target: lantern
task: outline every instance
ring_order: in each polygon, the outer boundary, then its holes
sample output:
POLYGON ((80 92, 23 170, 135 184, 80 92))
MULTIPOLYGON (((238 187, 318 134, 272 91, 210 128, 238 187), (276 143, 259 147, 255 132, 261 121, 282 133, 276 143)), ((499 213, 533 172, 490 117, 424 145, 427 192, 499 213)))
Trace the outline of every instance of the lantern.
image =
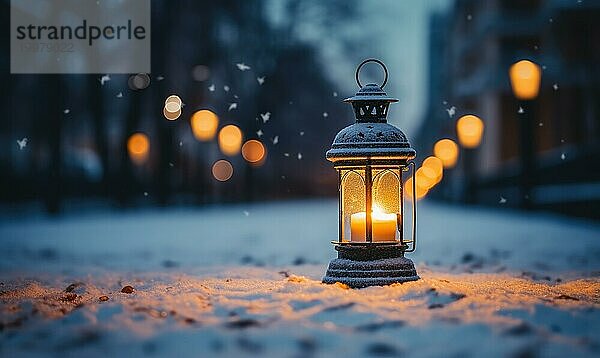
POLYGON ((412 192, 416 192, 414 160, 416 153, 401 130, 387 123, 388 105, 399 100, 388 96, 383 90, 388 78, 387 68, 380 60, 370 59, 362 62, 356 70, 356 79, 360 89, 354 96, 343 101, 352 103, 356 119, 355 123, 343 129, 336 135, 331 148, 326 154, 326 158, 333 163, 339 178, 339 235, 337 240, 332 241, 338 257, 331 261, 322 282, 329 283, 340 282, 354 288, 389 284, 410 281, 419 279, 413 262, 403 254, 416 250, 416 200, 412 205, 412 237, 408 241, 404 236, 404 204, 403 175, 412 166, 412 192), (381 86, 374 84, 360 85, 359 74, 361 67, 368 62, 375 62, 382 66, 386 76, 381 86))

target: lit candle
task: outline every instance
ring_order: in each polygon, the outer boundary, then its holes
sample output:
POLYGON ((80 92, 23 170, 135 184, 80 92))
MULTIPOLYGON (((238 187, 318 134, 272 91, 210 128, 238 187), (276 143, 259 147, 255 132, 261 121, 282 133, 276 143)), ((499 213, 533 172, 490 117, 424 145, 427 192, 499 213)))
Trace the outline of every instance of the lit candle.
MULTIPOLYGON (((394 241, 397 227, 397 215, 393 213, 384 213, 375 206, 371 216, 372 218, 372 242, 394 241)), ((351 215, 351 241, 358 242, 366 242, 366 212, 359 212, 351 215)))

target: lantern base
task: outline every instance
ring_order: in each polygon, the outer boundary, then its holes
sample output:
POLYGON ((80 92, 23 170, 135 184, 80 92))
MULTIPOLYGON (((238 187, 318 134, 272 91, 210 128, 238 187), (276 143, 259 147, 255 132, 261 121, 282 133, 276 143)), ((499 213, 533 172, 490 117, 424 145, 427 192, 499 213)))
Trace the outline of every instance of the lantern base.
POLYGON ((415 281, 419 279, 413 261, 403 256, 398 257, 387 258, 365 261, 355 260, 344 258, 339 258, 333 259, 330 263, 326 274, 322 281, 323 283, 332 284, 339 282, 347 285, 352 288, 362 288, 370 286, 381 286, 411 281, 415 281))

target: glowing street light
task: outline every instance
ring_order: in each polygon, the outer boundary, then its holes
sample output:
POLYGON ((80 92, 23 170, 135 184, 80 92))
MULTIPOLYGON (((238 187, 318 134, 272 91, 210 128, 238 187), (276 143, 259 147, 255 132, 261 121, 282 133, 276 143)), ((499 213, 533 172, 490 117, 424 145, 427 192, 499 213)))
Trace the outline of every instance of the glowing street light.
POLYGON ((512 65, 509 70, 509 75, 513 93, 519 101, 519 108, 517 112, 519 117, 520 167, 519 183, 520 195, 520 204, 523 209, 531 209, 533 201, 533 186, 536 181, 535 145, 534 124, 538 122, 535 119, 535 107, 532 102, 536 99, 539 93, 542 72, 540 66, 528 60, 521 60, 512 65))
POLYGON ((441 139, 435 143, 434 148, 434 155, 442 161, 444 168, 451 168, 455 166, 457 161, 459 152, 457 144, 453 141, 449 139, 441 139))
POLYGON ((525 100, 530 100, 534 99, 538 96, 541 79, 541 70, 538 65, 528 60, 522 60, 515 63, 510 67, 509 74, 512 90, 514 94, 518 99, 525 100))
POLYGON ((218 138, 219 147, 222 153, 228 156, 233 156, 237 155, 240 151, 242 145, 243 135, 241 129, 235 125, 231 124, 225 126, 219 131, 218 138))
POLYGON ((357 68, 356 79, 360 90, 353 97, 346 99, 354 108, 356 122, 340 131, 336 136, 326 157, 338 172, 339 184, 339 229, 338 240, 332 242, 339 257, 331 261, 322 282, 331 283, 340 282, 354 288, 419 280, 413 261, 403 256, 407 252, 413 252, 416 247, 416 202, 412 206, 412 239, 404 238, 403 207, 403 173, 412 166, 412 192, 416 192, 414 160, 416 153, 401 130, 387 123, 388 105, 399 100, 388 96, 382 89, 387 81, 387 69, 381 61, 370 59, 362 62, 357 68), (359 70, 366 62, 376 62, 383 67, 385 78, 382 85, 373 84, 361 85, 359 78, 359 70))
POLYGON ((481 142, 483 134, 484 128, 484 124, 482 120, 478 117, 473 115, 465 115, 458 119, 456 125, 456 129, 459 142, 463 147, 471 149, 478 147, 481 142))
POLYGON ((209 110, 204 109, 196 112, 191 116, 190 122, 192 129, 193 134, 196 139, 200 141, 209 141, 213 139, 216 134, 218 127, 219 119, 216 114, 209 110))
POLYGON ((259 140, 252 139, 245 142, 242 147, 242 155, 245 160, 251 164, 256 166, 260 166, 264 161, 266 157, 266 150, 264 146, 259 140))
POLYGON ((150 143, 148 138, 146 134, 138 132, 131 135, 128 139, 127 143, 127 147, 128 153, 131 159, 134 163, 139 165, 144 163, 147 159, 149 154, 150 147, 150 143))

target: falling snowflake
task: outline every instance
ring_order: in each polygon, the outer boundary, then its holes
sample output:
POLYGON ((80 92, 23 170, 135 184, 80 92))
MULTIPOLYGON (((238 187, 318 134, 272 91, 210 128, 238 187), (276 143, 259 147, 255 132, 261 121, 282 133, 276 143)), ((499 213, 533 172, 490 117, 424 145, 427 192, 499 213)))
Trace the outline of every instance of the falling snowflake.
POLYGON ((333 97, 337 97, 338 95, 338 93, 337 92, 333 92, 333 97))
POLYGON ((271 113, 269 112, 265 112, 267 113, 261 114, 260 115, 263 121, 263 123, 265 123, 270 120, 270 117, 271 113))
POLYGON ((265 76, 261 77, 258 77, 256 78, 259 85, 260 85, 264 84, 265 80, 265 76))
POLYGON ((551 18, 549 18, 549 22, 552 23, 553 21, 553 19, 551 18))
POLYGON ((245 216, 249 216, 250 214, 248 211, 244 210, 243 213, 245 216))
POLYGON ((472 15, 470 14, 467 15, 467 20, 470 21, 472 20, 472 15))
POLYGON ((183 146, 183 142, 181 140, 179 143, 180 148, 181 147, 183 146))
POLYGON ((299 132, 300 136, 303 136, 305 132, 303 131, 301 131, 299 132))
POLYGON ((215 85, 213 84, 211 84, 208 88, 210 92, 214 92, 215 90, 215 85))
POLYGON ((63 111, 64 114, 69 114, 70 113, 70 109, 66 109, 64 110, 63 111))
POLYGON ((120 92, 115 96, 118 98, 122 98, 123 96, 122 92, 120 92))
POLYGON ((236 65, 239 70, 242 71, 250 70, 252 68, 244 63, 237 63, 236 65))
POLYGON ((561 155, 561 160, 565 160, 566 159, 566 155, 567 154, 563 153, 561 155))
POLYGON ((106 83, 104 82, 110 81, 111 78, 110 77, 107 73, 106 75, 104 75, 99 79, 99 83, 100 82, 102 86, 106 83))
POLYGON ((327 118, 328 117, 328 113, 327 112, 323 112, 323 114, 322 114, 324 118, 327 118))
POLYGON ((525 112, 523 108, 521 107, 519 107, 518 112, 519 114, 523 114, 525 112))
POLYGON ((275 136, 272 140, 273 145, 276 145, 279 141, 279 137, 277 136, 275 136))
POLYGON ((24 149, 27 145, 28 141, 28 138, 25 137, 25 138, 16 141, 18 145, 20 150, 24 149))
POLYGON ((174 164, 171 162, 169 162, 169 166, 172 167, 174 167, 174 164))
POLYGON ((235 99, 239 99, 239 96, 235 94, 233 96, 235 99))
POLYGON ((503 197, 501 196, 499 202, 500 204, 504 204, 508 201, 503 197))
POLYGON ((287 176, 283 175, 282 174, 281 179, 285 180, 287 178, 285 177, 287 176))
POLYGON ((143 194, 146 198, 148 196, 148 192, 144 192, 143 194))
POLYGON ((547 66, 546 65, 542 65, 542 70, 546 70, 547 66))
POLYGON ((444 100, 442 103, 444 104, 442 105, 447 105, 447 101, 444 100))
POLYGON ((543 122, 539 122, 538 125, 540 127, 544 126, 543 125, 543 122))
POLYGON ((290 155, 290 154, 286 152, 287 153, 284 153, 285 158, 286 157, 289 157, 290 155))
POLYGON ((230 88, 228 85, 224 85, 223 89, 225 92, 229 92, 230 88))
POLYGON ((293 103, 293 101, 289 101, 289 105, 292 105, 293 103))
POLYGON ((297 159, 300 160, 302 159, 302 154, 300 153, 297 154, 297 159))
POLYGON ((454 106, 450 107, 452 108, 446 109, 446 110, 450 118, 451 118, 455 115, 456 111, 456 107, 454 106))
POLYGON ((562 144, 563 143, 566 141, 563 139, 560 140, 562 144))
POLYGON ((228 111, 230 111, 234 109, 237 109, 237 103, 231 103, 228 108, 228 111))
POLYGON ((556 92, 557 91, 559 87, 557 83, 555 83, 553 84, 553 88, 556 92))
POLYGON ((256 133, 259 138, 262 137, 263 133, 264 134, 262 130, 259 129, 256 133))
POLYGON ((163 76, 158 76, 156 77, 157 81, 161 81, 165 79, 164 78, 163 76))

